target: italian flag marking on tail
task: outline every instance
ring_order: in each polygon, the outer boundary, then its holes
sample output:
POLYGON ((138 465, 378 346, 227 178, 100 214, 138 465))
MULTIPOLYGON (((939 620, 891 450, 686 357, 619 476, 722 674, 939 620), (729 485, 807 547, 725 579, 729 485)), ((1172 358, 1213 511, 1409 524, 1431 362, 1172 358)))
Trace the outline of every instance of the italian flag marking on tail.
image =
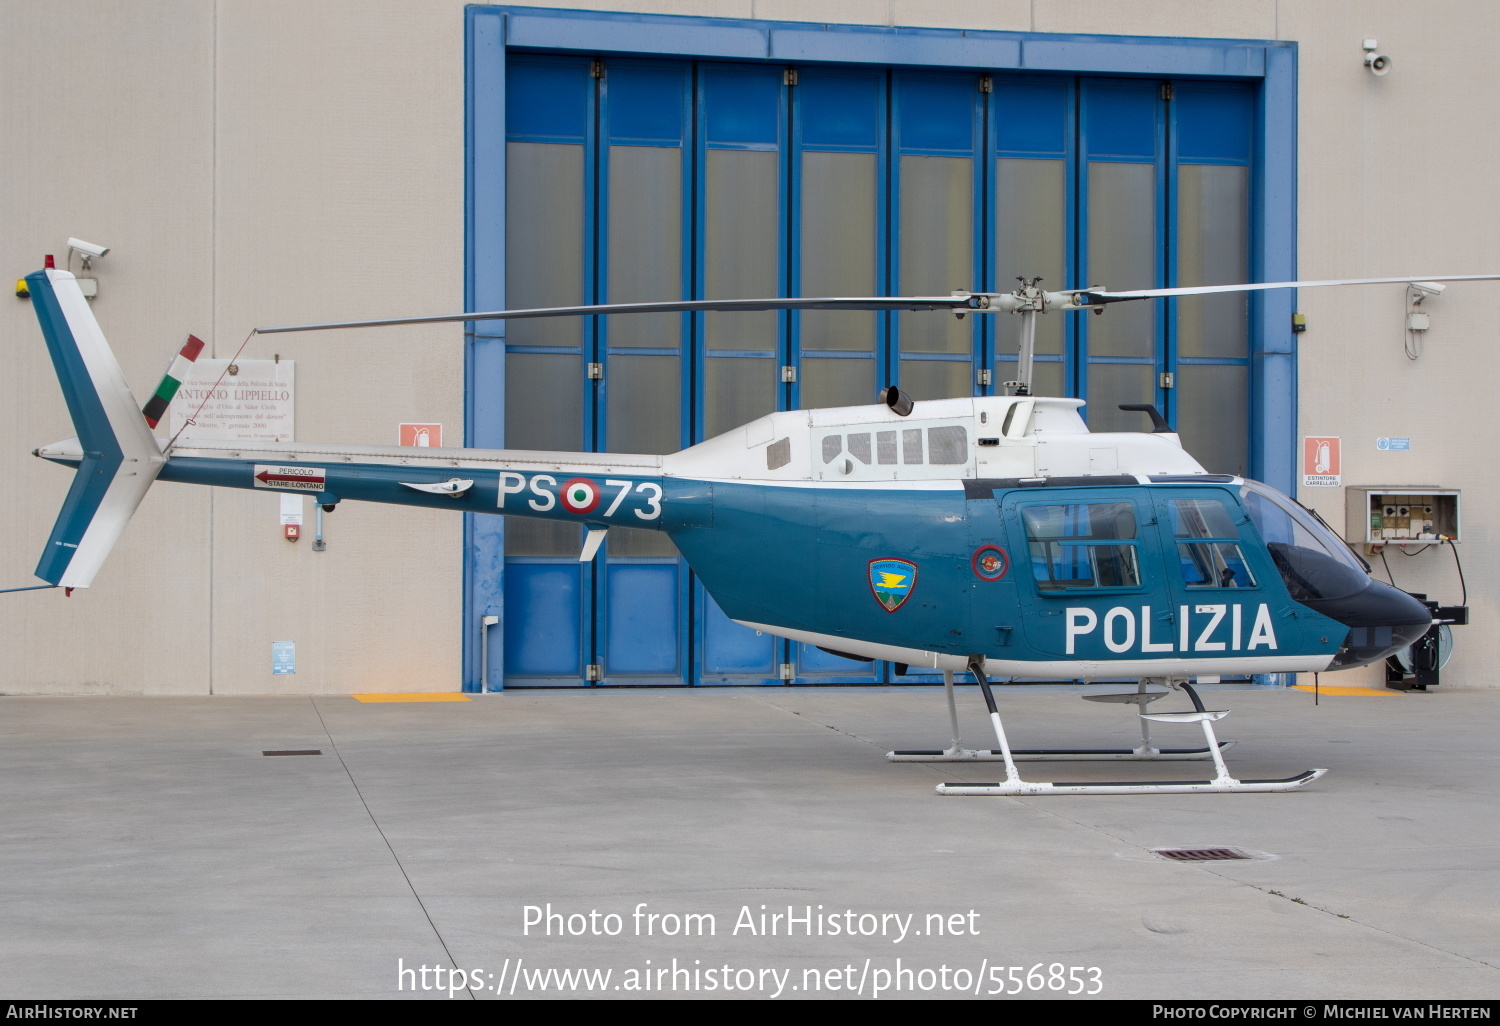
POLYGON ((156 391, 145 405, 142 412, 149 427, 156 428, 193 364, 201 353, 205 344, 195 336, 189 335, 186 342, 172 361, 156 391))

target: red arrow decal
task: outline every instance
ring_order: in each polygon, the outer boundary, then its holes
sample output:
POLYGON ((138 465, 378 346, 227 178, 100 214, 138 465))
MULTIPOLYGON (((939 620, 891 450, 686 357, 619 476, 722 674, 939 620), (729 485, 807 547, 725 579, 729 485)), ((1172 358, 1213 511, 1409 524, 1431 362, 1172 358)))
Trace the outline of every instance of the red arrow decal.
POLYGON ((316 477, 296 475, 275 475, 264 471, 259 474, 255 475, 257 479, 267 483, 276 482, 320 483, 324 482, 324 477, 316 477))
POLYGON ((256 465, 253 469, 253 476, 257 487, 263 487, 312 491, 323 491, 326 479, 326 469, 317 467, 304 467, 269 465, 256 465))

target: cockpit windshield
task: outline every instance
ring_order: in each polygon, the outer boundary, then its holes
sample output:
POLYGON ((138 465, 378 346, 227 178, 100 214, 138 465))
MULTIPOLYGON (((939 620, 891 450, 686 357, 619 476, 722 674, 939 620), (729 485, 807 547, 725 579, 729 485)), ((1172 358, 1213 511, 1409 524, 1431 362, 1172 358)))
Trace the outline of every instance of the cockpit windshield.
POLYGON ((1355 555, 1341 540, 1303 508, 1276 490, 1258 482, 1245 481, 1240 494, 1250 515, 1267 546, 1292 598, 1300 602, 1336 599, 1346 597, 1366 588, 1370 582, 1369 576, 1355 555))

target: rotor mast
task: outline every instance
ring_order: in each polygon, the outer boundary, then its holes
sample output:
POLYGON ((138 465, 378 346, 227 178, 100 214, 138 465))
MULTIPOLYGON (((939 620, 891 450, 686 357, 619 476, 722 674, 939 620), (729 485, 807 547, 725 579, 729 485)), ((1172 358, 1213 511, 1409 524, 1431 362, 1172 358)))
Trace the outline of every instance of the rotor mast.
POLYGON ((1044 295, 1038 287, 1042 277, 1030 278, 1018 277, 1017 281, 1022 283, 1013 295, 1019 302, 1014 312, 1020 315, 1019 347, 1016 380, 1004 382, 1004 386, 1012 395, 1026 396, 1031 394, 1036 335, 1036 318, 1043 311, 1044 295))
MULTIPOLYGON (((1014 313, 1021 317, 1016 379, 1001 383, 1010 395, 1031 396, 1036 341, 1037 317, 1050 309, 1065 310, 1081 309, 1090 305, 1084 295, 1084 290, 1046 292, 1039 286, 1043 279, 1039 276, 1034 278, 1016 277, 1020 287, 1010 293, 969 293, 955 290, 955 298, 967 298, 968 309, 992 313, 1014 313)), ((961 317, 969 310, 955 310, 956 315, 961 317)))

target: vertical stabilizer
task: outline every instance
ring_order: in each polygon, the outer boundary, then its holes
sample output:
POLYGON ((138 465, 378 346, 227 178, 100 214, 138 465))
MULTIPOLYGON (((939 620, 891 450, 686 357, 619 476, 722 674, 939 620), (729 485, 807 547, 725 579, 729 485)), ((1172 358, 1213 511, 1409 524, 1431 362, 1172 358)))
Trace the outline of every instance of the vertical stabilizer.
POLYGON ((83 452, 76 475, 35 573, 51 584, 67 587, 88 587, 165 462, 158 443, 151 433, 74 275, 51 268, 26 276, 28 287, 83 452))

